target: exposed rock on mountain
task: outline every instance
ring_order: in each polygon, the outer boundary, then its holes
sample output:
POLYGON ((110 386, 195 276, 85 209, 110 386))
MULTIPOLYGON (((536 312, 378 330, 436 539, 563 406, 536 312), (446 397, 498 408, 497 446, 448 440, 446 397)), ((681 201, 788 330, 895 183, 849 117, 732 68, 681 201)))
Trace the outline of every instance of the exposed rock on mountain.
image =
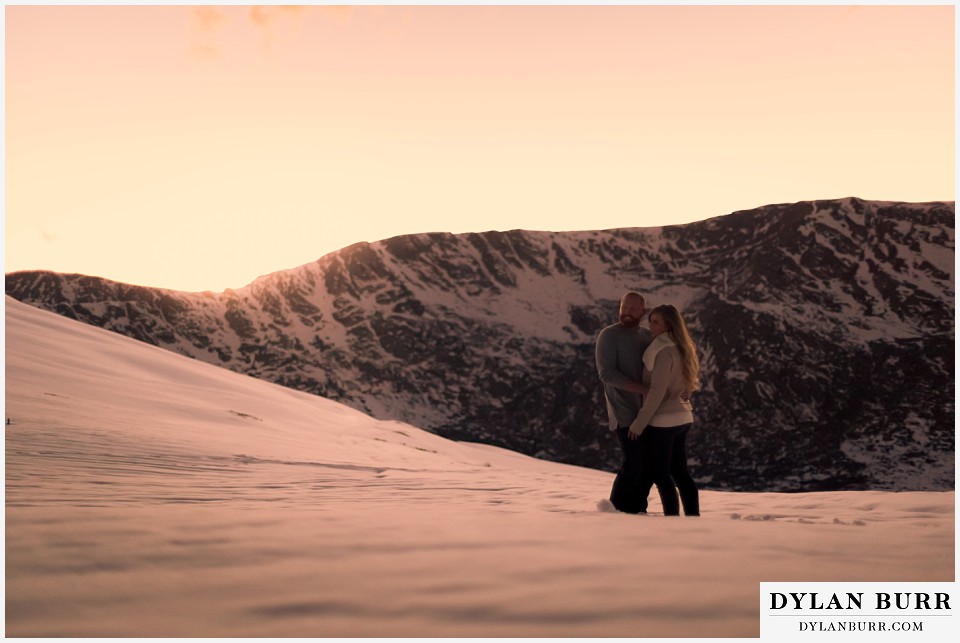
POLYGON ((883 489, 945 489, 954 487, 954 203, 872 203, 854 198, 770 206, 680 226, 584 232, 491 232, 476 234, 418 234, 350 246, 307 265, 263 277, 244 288, 220 293, 186 293, 132 286, 92 277, 41 272, 7 274, 8 296, 214 364, 338 400, 382 418, 399 419, 453 438, 491 443, 549 459, 608 469, 618 466, 615 439, 609 434, 593 357, 596 333, 616 319, 617 299, 626 289, 644 292, 649 306, 672 302, 683 310, 702 354, 704 388, 694 397, 697 420, 689 445, 695 477, 711 488, 750 490, 883 489))

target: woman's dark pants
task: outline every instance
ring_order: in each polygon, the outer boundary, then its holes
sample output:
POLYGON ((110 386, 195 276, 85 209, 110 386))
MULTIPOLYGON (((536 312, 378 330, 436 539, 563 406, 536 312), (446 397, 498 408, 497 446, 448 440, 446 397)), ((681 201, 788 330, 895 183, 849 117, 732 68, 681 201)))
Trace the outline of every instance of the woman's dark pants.
POLYGON ((640 470, 638 495, 640 512, 647 512, 647 497, 654 483, 657 487, 663 508, 664 514, 669 516, 678 515, 681 502, 686 516, 699 516, 699 501, 697 485, 687 470, 686 438, 692 423, 679 426, 667 428, 648 426, 641 435, 640 439, 632 442, 641 442, 642 463, 640 470))

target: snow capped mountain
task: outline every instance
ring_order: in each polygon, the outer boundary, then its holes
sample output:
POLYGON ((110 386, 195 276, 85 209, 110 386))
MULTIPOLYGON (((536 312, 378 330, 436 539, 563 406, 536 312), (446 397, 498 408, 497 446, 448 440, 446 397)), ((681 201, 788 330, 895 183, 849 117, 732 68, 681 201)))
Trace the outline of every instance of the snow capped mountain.
POLYGON ((337 400, 380 418, 408 422, 448 437, 489 443, 551 460, 607 469, 617 466, 617 447, 608 432, 593 356, 596 333, 616 319, 617 300, 626 289, 644 292, 649 306, 671 302, 683 310, 701 351, 704 389, 694 397, 697 421, 689 442, 694 473, 707 487, 739 490, 948 489, 954 486, 954 204, 870 202, 852 198, 770 206, 680 226, 583 232, 504 232, 411 235, 351 246, 307 265, 263 277, 244 288, 220 293, 186 293, 130 286, 93 277, 36 272, 7 274, 7 294, 25 302, 226 368, 337 400))

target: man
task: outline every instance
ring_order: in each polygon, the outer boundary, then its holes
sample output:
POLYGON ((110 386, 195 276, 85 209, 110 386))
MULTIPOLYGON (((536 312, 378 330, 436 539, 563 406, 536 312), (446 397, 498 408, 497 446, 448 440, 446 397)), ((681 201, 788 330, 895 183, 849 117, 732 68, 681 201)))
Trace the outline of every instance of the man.
POLYGON ((638 293, 630 291, 621 297, 619 311, 619 322, 603 329, 599 335, 596 347, 596 363, 599 376, 603 383, 610 430, 616 431, 622 450, 623 462, 612 486, 610 500, 616 509, 628 513, 639 513, 646 503, 641 503, 639 487, 642 456, 640 440, 632 440, 628 438, 629 427, 639 413, 646 388, 641 382, 643 370, 642 355, 652 340, 649 330, 639 325, 646 312, 644 297, 638 293))

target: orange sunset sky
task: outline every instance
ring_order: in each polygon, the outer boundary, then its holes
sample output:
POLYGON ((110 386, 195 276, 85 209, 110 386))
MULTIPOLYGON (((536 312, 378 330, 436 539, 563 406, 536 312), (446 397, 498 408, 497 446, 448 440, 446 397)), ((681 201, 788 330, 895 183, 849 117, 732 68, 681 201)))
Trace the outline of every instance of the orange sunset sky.
POLYGON ((423 231, 574 230, 679 224, 773 203, 856 196, 868 199, 922 201, 955 199, 954 6, 392 6, 369 7, 9 6, 5 8, 6 120, 5 271, 40 269, 89 274, 136 284, 194 291, 242 287, 260 275, 305 264, 352 243, 423 231))

